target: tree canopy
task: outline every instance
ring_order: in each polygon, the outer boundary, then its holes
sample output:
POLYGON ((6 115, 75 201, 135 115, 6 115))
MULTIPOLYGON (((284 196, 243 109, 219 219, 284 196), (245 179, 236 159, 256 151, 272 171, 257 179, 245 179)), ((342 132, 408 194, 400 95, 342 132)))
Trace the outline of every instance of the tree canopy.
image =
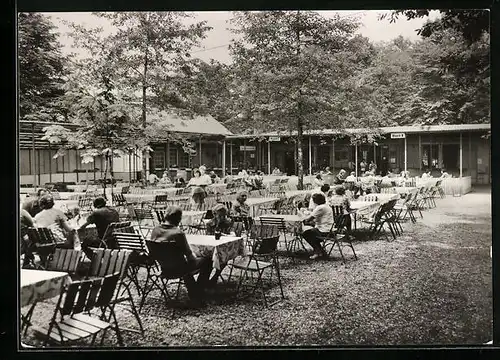
POLYGON ((37 13, 18 13, 18 47, 19 91, 19 114, 21 119, 45 121, 64 120, 65 111, 58 106, 57 100, 63 93, 62 87, 64 80, 66 59, 61 53, 61 46, 54 31, 55 27, 47 16, 37 13))

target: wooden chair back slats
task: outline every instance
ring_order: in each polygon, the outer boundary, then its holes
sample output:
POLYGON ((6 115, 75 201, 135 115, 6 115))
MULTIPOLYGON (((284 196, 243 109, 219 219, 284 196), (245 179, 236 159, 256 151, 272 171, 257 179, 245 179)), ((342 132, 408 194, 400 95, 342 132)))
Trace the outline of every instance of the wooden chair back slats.
POLYGON ((286 224, 284 220, 284 218, 271 217, 267 217, 261 216, 260 218, 259 216, 260 223, 261 225, 266 226, 277 226, 279 230, 284 231, 286 231, 286 224))
POLYGON ((79 281, 74 282, 69 285, 62 291, 61 296, 65 295, 60 312, 62 316, 69 315, 78 314, 83 312, 92 310, 94 308, 107 306, 111 300, 118 282, 119 274, 117 273, 111 275, 107 275, 102 278, 97 278, 89 280, 79 281))
POLYGON ((157 219, 159 223, 164 223, 165 221, 165 211, 161 210, 157 210, 155 211, 157 219))
POLYGON ((131 227, 131 223, 130 221, 126 221, 124 222, 120 222, 110 223, 107 228, 104 235, 103 234, 102 242, 108 246, 108 241, 111 239, 114 232, 120 229, 127 228, 131 227))
POLYGON ((97 249, 92 257, 91 264, 88 276, 92 276, 103 277, 115 273, 119 273, 121 279, 125 274, 126 266, 129 260, 132 251, 124 250, 97 249))
POLYGON ((115 233, 115 240, 120 250, 121 249, 141 252, 146 252, 146 246, 145 242, 143 238, 140 234, 115 233))
POLYGON ((115 290, 119 280, 119 273, 115 273, 112 275, 108 275, 103 278, 101 288, 95 305, 99 307, 104 307, 110 303, 114 295, 115 290))
POLYGON ((80 262, 83 251, 71 249, 64 249, 56 248, 53 256, 46 270, 53 271, 62 271, 70 273, 75 273, 80 262))

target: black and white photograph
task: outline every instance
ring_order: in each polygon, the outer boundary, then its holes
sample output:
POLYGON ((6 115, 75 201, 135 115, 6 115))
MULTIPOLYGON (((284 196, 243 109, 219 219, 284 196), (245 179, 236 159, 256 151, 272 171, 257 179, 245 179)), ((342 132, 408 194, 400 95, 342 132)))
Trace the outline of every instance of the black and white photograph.
POLYGON ((426 9, 368 10, 150 11, 64 12, 59 11, 16 12, 18 186, 18 349, 26 353, 39 350, 148 348, 424 346, 493 346, 492 203, 490 44, 490 11, 486 9, 426 9))

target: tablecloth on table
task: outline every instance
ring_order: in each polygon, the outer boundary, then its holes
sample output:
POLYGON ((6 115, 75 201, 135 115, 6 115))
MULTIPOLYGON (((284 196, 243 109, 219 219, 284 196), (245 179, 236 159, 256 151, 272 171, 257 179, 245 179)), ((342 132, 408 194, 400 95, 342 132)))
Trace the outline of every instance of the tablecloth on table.
POLYGON ((214 236, 208 235, 198 235, 188 234, 187 237, 188 242, 194 254, 199 257, 208 257, 212 258, 213 266, 216 269, 220 270, 231 260, 239 256, 246 256, 246 248, 244 239, 241 237, 223 236, 217 241, 214 236))
POLYGON ((20 278, 21 288, 20 306, 23 307, 34 303, 33 302, 51 298, 59 295, 62 288, 67 284, 71 283, 71 279, 67 273, 63 272, 59 272, 38 270, 32 270, 22 269, 20 278))

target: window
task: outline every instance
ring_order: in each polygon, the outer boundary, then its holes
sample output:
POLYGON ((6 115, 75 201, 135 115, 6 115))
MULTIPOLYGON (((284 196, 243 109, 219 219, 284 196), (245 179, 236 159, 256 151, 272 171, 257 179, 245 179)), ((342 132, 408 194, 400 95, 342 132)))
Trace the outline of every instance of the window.
POLYGON ((346 149, 338 149, 340 150, 335 149, 335 159, 336 161, 340 161, 347 160, 348 158, 348 153, 346 149))
POLYGON ((153 168, 158 169, 160 168, 161 169, 165 168, 165 156, 164 151, 160 150, 162 149, 157 149, 152 153, 153 155, 153 168))
POLYGON ((174 166, 175 164, 178 168, 179 164, 177 162, 177 155, 178 149, 170 147, 169 152, 170 150, 169 159, 170 166, 174 166))

